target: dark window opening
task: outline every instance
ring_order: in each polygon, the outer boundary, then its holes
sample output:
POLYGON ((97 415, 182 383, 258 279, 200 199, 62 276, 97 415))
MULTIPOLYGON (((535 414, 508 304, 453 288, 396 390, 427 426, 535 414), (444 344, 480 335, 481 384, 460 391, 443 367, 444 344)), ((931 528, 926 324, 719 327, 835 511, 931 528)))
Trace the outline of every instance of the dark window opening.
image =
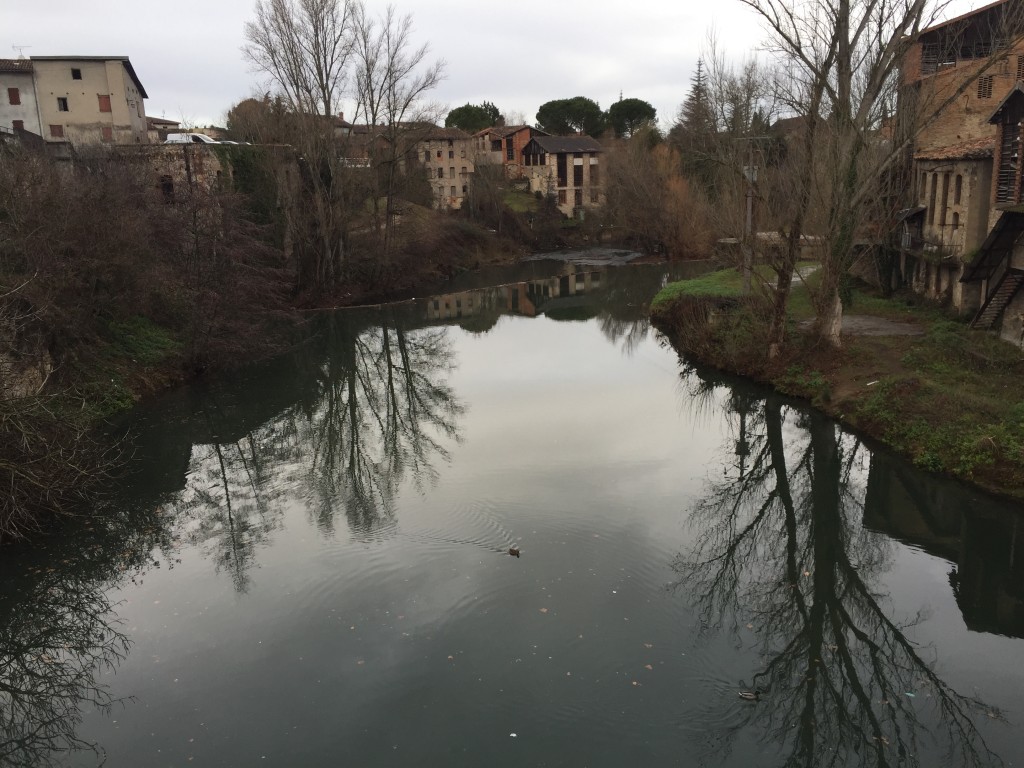
POLYGON ((979 78, 977 86, 977 98, 982 99, 988 99, 992 97, 993 83, 994 79, 992 75, 987 75, 979 78))
POLYGON ((7 88, 9 104, 12 105, 21 105, 20 97, 20 93, 19 89, 15 87, 7 88))
POLYGON ((558 203, 564 205, 567 200, 567 194, 566 190, 562 189, 563 190, 558 190, 558 203))
POLYGON ((454 159, 454 152, 453 150, 449 150, 448 154, 448 158, 450 159, 454 159))
POLYGON ((77 68, 71 68, 71 75, 73 80, 82 80, 82 76, 81 69, 77 68))
POLYGON ((590 181, 592 185, 598 185, 600 182, 600 177, 599 166, 593 163, 590 167, 590 181))
POLYGON ((506 159, 509 161, 514 161, 515 157, 514 150, 513 139, 510 137, 505 140, 506 144, 506 159))
POLYGON ((162 175, 160 178, 160 188, 166 203, 170 203, 174 202, 174 186, 173 177, 169 175, 162 175))
POLYGON ((12 128, 16 131, 24 131, 24 120, 14 120, 12 123, 12 128))
POLYGON ((65 97, 58 97, 57 100, 58 107, 58 111, 65 112, 69 111, 68 99, 65 97))
POLYGON ((567 186, 567 155, 563 154, 557 154, 557 184, 562 187, 567 186))
POLYGON ((574 195, 574 203, 575 207, 581 207, 583 204, 583 191, 580 189, 576 189, 574 195))
POLYGON ((956 177, 954 187, 953 204, 958 206, 961 202, 962 194, 962 187, 963 177, 959 173, 956 177))
POLYGON ((578 187, 583 187, 583 165, 574 165, 573 186, 578 187))

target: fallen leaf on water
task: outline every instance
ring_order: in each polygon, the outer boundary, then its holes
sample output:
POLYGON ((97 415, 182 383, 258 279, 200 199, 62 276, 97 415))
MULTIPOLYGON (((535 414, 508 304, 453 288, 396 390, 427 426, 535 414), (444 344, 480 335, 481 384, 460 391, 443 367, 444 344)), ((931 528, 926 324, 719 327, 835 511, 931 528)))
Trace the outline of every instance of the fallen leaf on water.
POLYGON ((649 649, 652 648, 653 648, 653 644, 649 643, 643 643, 644 647, 649 649))
POLYGON ((647 664, 643 666, 649 670, 653 670, 653 666, 651 664, 647 664))
POLYGON ((542 608, 538 610, 542 613, 547 613, 548 611, 548 609, 546 608, 542 608))

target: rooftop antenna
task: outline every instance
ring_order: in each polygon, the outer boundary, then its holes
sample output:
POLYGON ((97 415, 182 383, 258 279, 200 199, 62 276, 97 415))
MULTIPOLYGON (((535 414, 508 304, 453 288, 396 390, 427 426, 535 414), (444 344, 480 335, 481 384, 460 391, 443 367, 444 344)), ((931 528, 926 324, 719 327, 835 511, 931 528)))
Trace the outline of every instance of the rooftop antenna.
POLYGON ((18 50, 18 59, 26 59, 23 52, 25 48, 32 47, 28 45, 12 45, 12 49, 18 50))

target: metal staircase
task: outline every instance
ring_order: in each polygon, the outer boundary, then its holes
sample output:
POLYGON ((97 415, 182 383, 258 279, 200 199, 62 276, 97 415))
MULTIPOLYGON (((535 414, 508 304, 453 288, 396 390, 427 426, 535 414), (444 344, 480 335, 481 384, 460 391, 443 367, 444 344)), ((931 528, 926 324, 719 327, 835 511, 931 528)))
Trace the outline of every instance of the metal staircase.
POLYGON ((1004 274, 979 311, 972 321, 969 327, 984 330, 993 329, 1009 303, 1013 298, 1024 281, 1024 271, 1012 269, 1008 269, 1004 274))

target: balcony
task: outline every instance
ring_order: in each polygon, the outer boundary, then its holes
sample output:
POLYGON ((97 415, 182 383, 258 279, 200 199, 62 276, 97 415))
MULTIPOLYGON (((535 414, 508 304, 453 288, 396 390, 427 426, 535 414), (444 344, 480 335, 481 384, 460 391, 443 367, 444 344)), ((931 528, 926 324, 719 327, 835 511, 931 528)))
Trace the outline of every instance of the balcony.
POLYGON ((962 249, 960 244, 931 240, 910 232, 903 232, 901 240, 902 249, 932 262, 951 262, 957 260, 960 256, 962 249))

